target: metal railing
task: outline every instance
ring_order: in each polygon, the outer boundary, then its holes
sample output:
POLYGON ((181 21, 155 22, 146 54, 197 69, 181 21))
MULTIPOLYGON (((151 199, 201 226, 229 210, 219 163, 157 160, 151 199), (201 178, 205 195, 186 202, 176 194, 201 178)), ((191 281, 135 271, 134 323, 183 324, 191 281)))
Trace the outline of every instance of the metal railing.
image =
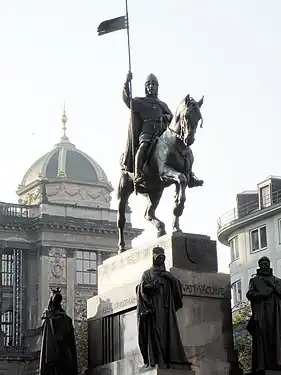
POLYGON ((237 220, 247 216, 257 211, 263 210, 274 205, 281 203, 281 189, 270 194, 261 196, 255 200, 249 202, 245 204, 232 209, 224 214, 219 218, 217 223, 218 225, 218 231, 226 228, 237 220))

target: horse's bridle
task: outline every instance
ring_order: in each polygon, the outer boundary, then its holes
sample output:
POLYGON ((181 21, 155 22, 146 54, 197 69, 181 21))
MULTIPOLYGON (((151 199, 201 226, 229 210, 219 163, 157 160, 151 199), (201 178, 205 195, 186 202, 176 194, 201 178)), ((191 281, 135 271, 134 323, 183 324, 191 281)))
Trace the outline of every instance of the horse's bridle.
MULTIPOLYGON (((183 120, 181 116, 179 116, 180 120, 180 134, 176 133, 176 131, 175 131, 168 126, 169 130, 173 133, 174 133, 176 137, 184 143, 184 129, 188 127, 188 119, 185 115, 183 120), (182 122, 184 121, 185 123, 182 122)), ((201 129, 203 125, 203 119, 200 111, 200 118, 201 122, 200 127, 201 129)))
POLYGON ((176 138, 180 139, 183 143, 183 140, 181 136, 182 135, 180 135, 175 131, 168 126, 168 128, 171 132, 175 134, 176 138))

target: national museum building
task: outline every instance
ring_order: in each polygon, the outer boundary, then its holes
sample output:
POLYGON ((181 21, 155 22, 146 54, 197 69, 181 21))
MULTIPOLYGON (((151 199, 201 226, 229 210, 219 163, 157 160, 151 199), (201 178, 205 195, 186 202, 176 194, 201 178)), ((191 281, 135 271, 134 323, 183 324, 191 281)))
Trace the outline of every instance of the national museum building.
MULTIPOLYGON (((24 372, 24 361, 33 356, 40 350, 41 320, 42 311, 47 307, 51 289, 60 286, 64 298, 63 305, 67 313, 76 322, 86 318, 86 300, 97 293, 97 268, 103 261, 117 252, 118 234, 116 224, 116 210, 111 209, 110 204, 113 188, 101 166, 89 156, 76 148, 65 135, 65 125, 67 118, 63 116, 64 133, 59 143, 49 152, 38 159, 26 172, 18 189, 19 204, 0 203, 0 307, 1 319, 0 342, 0 374, 20 374, 24 372)), ((129 246, 131 240, 141 234, 141 230, 132 228, 129 211, 127 213, 126 236, 129 246)))
POLYGON ((281 277, 281 177, 271 176, 257 185, 257 190, 251 191, 247 191, 237 194, 236 198, 237 204, 235 208, 219 218, 218 223, 218 239, 222 244, 230 247, 231 256, 230 271, 234 305, 245 298, 248 288, 250 278, 256 273, 258 259, 263 256, 269 257, 271 261, 271 265, 273 272, 277 277, 281 277))

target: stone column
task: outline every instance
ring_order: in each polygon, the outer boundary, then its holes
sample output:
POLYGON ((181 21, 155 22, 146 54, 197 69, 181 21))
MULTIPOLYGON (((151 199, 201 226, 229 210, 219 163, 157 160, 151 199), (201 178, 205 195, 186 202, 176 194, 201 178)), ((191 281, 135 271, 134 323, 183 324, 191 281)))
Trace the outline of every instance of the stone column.
POLYGON ((24 320, 27 320, 26 327, 28 329, 33 329, 37 327, 38 315, 38 289, 40 281, 40 269, 41 265, 40 260, 40 248, 32 248, 27 252, 23 252, 24 258, 24 280, 23 284, 28 286, 24 291, 24 301, 27 301, 26 308, 24 311, 24 320))
POLYGON ((75 292, 76 276, 76 267, 75 250, 73 249, 68 249, 67 252, 67 297, 66 295, 67 302, 67 306, 66 310, 68 315, 74 320, 74 296, 75 292))
POLYGON ((39 267, 40 271, 39 276, 40 274, 39 281, 38 306, 38 317, 37 321, 39 326, 42 324, 41 317, 41 315, 43 311, 47 307, 50 294, 49 281, 49 276, 50 264, 49 259, 48 248, 42 246, 40 250, 39 251, 39 267))

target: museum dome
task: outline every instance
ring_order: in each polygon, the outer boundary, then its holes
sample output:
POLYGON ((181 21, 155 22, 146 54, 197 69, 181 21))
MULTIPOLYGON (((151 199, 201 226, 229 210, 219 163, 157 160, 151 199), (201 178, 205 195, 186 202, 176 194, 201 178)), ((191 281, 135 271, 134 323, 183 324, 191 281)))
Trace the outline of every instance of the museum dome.
POLYGON ((111 198, 110 194, 113 190, 112 186, 100 165, 88 155, 78 149, 71 143, 66 135, 66 128, 67 118, 64 111, 62 118, 63 128, 63 134, 59 143, 50 151, 37 160, 28 170, 25 174, 20 185, 18 187, 17 193, 20 203, 30 205, 37 205, 43 202, 89 207, 110 208, 110 204, 111 198))
POLYGON ((38 180, 39 179, 45 179, 51 181, 63 178, 68 180, 93 184, 109 184, 108 179, 104 171, 98 163, 85 153, 76 148, 74 144, 71 143, 66 135, 66 126, 67 118, 64 111, 62 118, 63 126, 63 135, 59 143, 50 151, 38 159, 28 170, 25 174, 21 183, 21 187, 25 187, 38 180))

